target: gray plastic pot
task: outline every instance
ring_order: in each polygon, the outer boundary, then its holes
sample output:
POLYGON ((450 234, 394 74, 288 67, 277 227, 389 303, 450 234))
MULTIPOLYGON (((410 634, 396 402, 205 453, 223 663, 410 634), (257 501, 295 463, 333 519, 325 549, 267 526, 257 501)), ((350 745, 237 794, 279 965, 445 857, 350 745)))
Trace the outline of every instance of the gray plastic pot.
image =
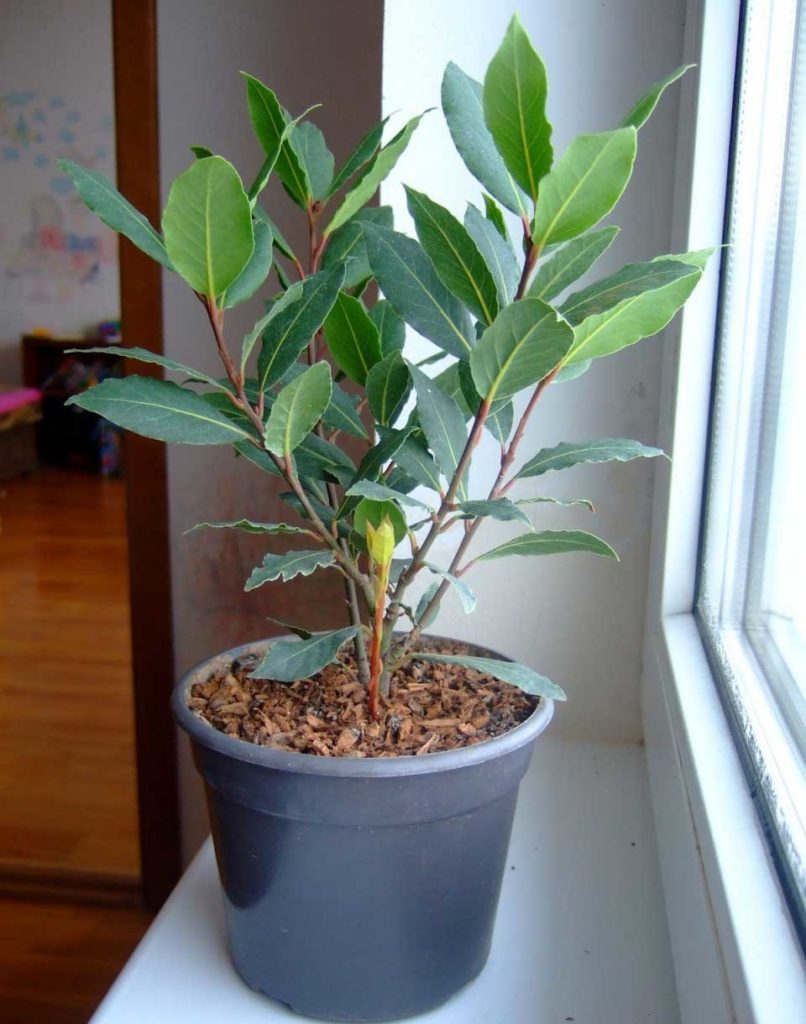
MULTIPOLYGON (((330 1021, 379 1022, 409 1017, 437 1006, 478 975, 487 960, 520 781, 528 768, 534 741, 552 720, 553 702, 544 698, 528 720, 501 736, 457 751, 385 759, 327 758, 257 746, 219 732, 186 707, 191 686, 242 655, 264 652, 268 640, 235 648, 197 666, 175 688, 172 707, 178 723, 191 737, 195 763, 204 778, 219 873, 223 887, 231 953, 236 969, 248 985, 290 1006, 296 1013, 330 1021)), ((473 653, 502 657, 479 647, 473 653)))

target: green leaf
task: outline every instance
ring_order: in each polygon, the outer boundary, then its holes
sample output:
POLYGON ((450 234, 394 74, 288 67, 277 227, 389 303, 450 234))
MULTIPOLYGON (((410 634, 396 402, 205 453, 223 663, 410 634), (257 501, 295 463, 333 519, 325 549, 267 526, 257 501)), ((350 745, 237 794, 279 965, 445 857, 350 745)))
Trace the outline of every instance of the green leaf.
MULTIPOLYGON (((292 249, 276 224, 260 205, 255 205, 253 209, 253 216, 255 220, 259 220, 266 224, 272 232, 273 244, 284 256, 293 261, 295 257, 292 249)), ((281 271, 278 266, 278 273, 281 271)))
POLYGON ((214 155, 214 154, 208 147, 197 145, 191 145, 189 148, 197 159, 205 159, 214 155))
POLYGON ((547 496, 539 496, 522 499, 518 499, 516 504, 521 505, 540 503, 548 503, 563 507, 585 506, 589 512, 595 512, 595 507, 590 499, 577 498, 575 499, 563 499, 547 496))
POLYGON ((385 146, 381 148, 364 174, 351 190, 346 195, 324 232, 322 237, 328 237, 355 215, 373 196, 382 182, 392 170, 409 143, 411 137, 424 114, 411 119, 397 135, 385 146))
POLYGON ((195 292, 214 298, 224 293, 244 269, 251 257, 255 244, 250 204, 239 175, 232 165, 222 157, 214 156, 196 162, 174 180, 170 190, 162 221, 166 249, 174 267, 195 292))
POLYGON ((334 304, 343 281, 343 267, 335 267, 331 270, 322 271, 306 278, 302 283, 302 293, 298 300, 285 305, 269 323, 263 334, 263 344, 258 361, 258 378, 260 391, 264 391, 283 377, 324 321, 334 304))
POLYGON ((567 362, 574 363, 612 354, 658 332, 665 327, 689 297, 703 274, 698 267, 676 260, 660 260, 642 264, 627 265, 615 274, 596 282, 571 296, 562 306, 561 312, 574 327, 574 340, 567 362))
POLYGON ((501 238, 508 243, 511 242, 502 211, 500 209, 493 198, 485 193, 483 193, 483 198, 485 210, 485 219, 489 221, 496 229, 501 238))
POLYGON ((233 529, 253 534, 268 535, 305 534, 311 536, 311 532, 303 528, 284 523, 263 523, 245 519, 234 521, 208 522, 198 523, 185 532, 186 534, 202 528, 223 529, 233 529))
POLYGON ((407 367, 399 351, 393 351, 371 368, 366 378, 366 391, 370 409, 378 422, 385 426, 391 426, 407 398, 411 387, 411 378, 407 367))
POLYGON ((270 272, 273 258, 273 238, 270 228, 263 221, 257 220, 254 224, 254 249, 252 255, 242 271, 227 289, 223 302, 223 308, 230 308, 247 300, 264 284, 270 272))
POLYGON ((355 288, 373 275, 368 261, 364 235, 364 225, 368 223, 377 224, 382 227, 391 228, 393 223, 393 212, 390 206, 366 207, 360 211, 346 224, 333 234, 325 250, 321 265, 323 269, 328 269, 342 263, 345 268, 344 288, 355 288))
POLYGON ((484 333, 469 359, 474 383, 479 394, 487 400, 504 399, 539 381, 561 362, 574 342, 574 332, 557 312, 541 300, 527 297, 502 310, 495 322, 484 333))
POLYGON ((488 517, 502 521, 520 521, 532 531, 533 527, 530 519, 523 510, 507 498, 499 498, 488 500, 466 501, 457 504, 457 510, 462 513, 462 518, 475 518, 488 517))
POLYGON ((493 222, 486 218, 473 206, 469 204, 465 216, 465 227, 477 246, 495 282, 500 307, 509 305, 514 299, 520 275, 520 271, 516 257, 509 240, 501 235, 493 222))
POLYGON ((483 185, 485 189, 509 210, 521 217, 529 217, 527 199, 511 176, 485 122, 481 84, 470 77, 454 63, 448 63, 442 82, 442 107, 454 145, 471 174, 483 185))
POLYGON ((306 121, 298 125, 290 136, 290 144, 304 169, 311 187, 312 199, 321 201, 328 195, 334 173, 334 156, 327 146, 324 136, 318 127, 312 123, 306 121))
POLYGON ((396 543, 400 543, 407 534, 407 523, 398 505, 392 500, 379 500, 364 497, 356 506, 353 519, 355 531, 362 536, 367 536, 367 522, 377 529, 385 518, 388 518, 392 525, 396 543))
POLYGON ((509 171, 520 186, 536 201, 540 182, 552 166, 551 125, 546 117, 547 77, 545 68, 516 14, 510 22, 500 47, 487 69, 483 91, 483 104, 485 121, 509 171))
POLYGON ((265 554, 261 567, 254 568, 244 588, 248 592, 266 583, 280 579, 284 583, 299 575, 308 576, 318 569, 334 565, 335 557, 332 550, 297 550, 279 554, 265 554))
POLYGON ((347 486, 355 476, 356 468, 348 454, 341 448, 320 438, 314 434, 310 434, 295 452, 295 459, 300 475, 315 479, 331 479, 343 486, 347 486))
POLYGON ((619 227, 611 226, 584 234, 578 238, 572 240, 549 259, 541 263, 527 293, 531 297, 542 299, 548 302, 563 291, 586 272, 593 264, 610 246, 619 232, 619 227))
POLYGON ((588 359, 572 364, 563 366, 554 378, 553 383, 558 384, 572 381, 587 373, 592 364, 592 360, 588 359))
POLYGON ((637 148, 637 134, 634 128, 628 127, 605 133, 581 135, 575 138, 553 169, 542 182, 536 207, 533 240, 541 251, 546 245, 570 239, 591 228, 613 208, 623 193, 631 175, 637 148))
POLYGON ((418 484, 439 492, 440 488, 440 479, 439 470, 435 461, 425 446, 417 437, 408 435, 395 455, 396 464, 404 473, 418 484))
POLYGON ((369 480, 359 480, 345 492, 348 497, 355 496, 369 498, 380 502, 387 501, 394 501, 403 505, 425 509, 431 511, 427 504, 409 496, 381 483, 369 480))
POLYGON ((271 409, 266 426, 264 440, 265 448, 276 455, 287 457, 307 436, 320 419, 330 403, 332 384, 330 368, 326 362, 317 362, 280 391, 271 409))
POLYGON ((311 185, 299 158, 284 134, 290 118, 271 89, 252 76, 243 73, 247 86, 247 99, 251 123, 258 139, 268 157, 276 156, 276 171, 286 188, 299 205, 305 207, 311 196, 311 185))
POLYGON ((57 160, 58 167, 69 176, 84 203, 107 226, 125 236, 138 248, 170 270, 174 269, 162 238, 146 218, 121 195, 108 179, 99 172, 85 169, 68 160, 57 160))
POLYGON ((385 358, 394 352, 401 352, 404 348, 406 333, 405 322, 396 312, 388 300, 381 299, 369 311, 369 316, 378 328, 382 354, 385 358))
POLYGON ((556 700, 566 700, 566 695, 559 686, 525 666, 515 662, 462 655, 443 655, 426 652, 416 652, 411 656, 423 661, 462 665, 512 684, 527 693, 556 700))
POLYGON ((379 431, 380 441, 364 455, 354 476, 349 486, 352 486, 360 480, 377 478, 387 463, 396 456, 411 432, 411 428, 399 430, 380 427, 379 431))
MULTIPOLYGON (((514 410, 511 401, 504 399, 493 402, 485 423, 485 427, 496 439, 500 444, 504 444, 511 433, 514 416, 514 410)), ((467 409, 468 417, 475 416, 478 411, 482 401, 477 391, 473 378, 469 360, 464 360, 455 365, 459 387, 462 394, 463 401, 458 404, 467 409)))
POLYGON ((224 392, 230 389, 215 379, 191 367, 137 346, 128 347, 109 345, 88 348, 66 349, 66 353, 78 352, 84 354, 93 354, 116 355, 137 361, 161 366, 168 370, 188 375, 195 381, 206 383, 220 391, 224 392))
POLYGON ((680 78, 690 69, 694 67, 694 63, 678 67, 663 79, 653 85, 641 98, 621 122, 621 126, 631 126, 639 130, 652 114, 666 88, 680 78))
POLYGON ((451 364, 433 378, 434 383, 442 391, 454 400, 467 420, 475 415, 481 402, 473 385, 469 394, 466 385, 465 375, 470 363, 466 360, 451 364))
POLYGON ((292 133, 300 122, 315 107, 311 107, 293 120, 287 119, 285 127, 280 135, 276 137, 259 170, 247 193, 254 212, 256 207, 257 201, 261 193, 266 187, 283 149, 292 133))
POLYGON ((471 614, 476 610, 477 599, 472 589, 465 582, 449 572, 445 571, 430 563, 424 563, 431 572, 445 580, 456 590, 460 598, 465 614, 471 614))
POLYGON ((580 530, 560 531, 549 530, 520 535, 479 556, 478 561, 492 560, 513 555, 525 555, 532 556, 579 552, 590 553, 619 560, 617 554, 605 541, 593 534, 580 530))
POLYGON ((359 627, 351 626, 338 630, 314 634, 306 640, 279 639, 272 644, 258 666, 251 673, 251 678, 270 679, 281 682, 292 682, 313 676, 335 660, 339 650, 345 643, 355 637, 359 627))
POLYGON ((323 422, 329 429, 338 430, 351 436, 366 439, 367 435, 365 427, 357 410, 358 398, 354 395, 346 392, 334 383, 330 404, 322 418, 323 422))
POLYGON ((297 282, 273 302, 267 313, 257 321, 253 328, 244 338, 241 359, 241 373, 245 374, 246 365, 257 341, 272 320, 286 308, 300 299, 303 294, 303 282, 297 282))
POLYGON ((272 616, 266 616, 267 620, 285 629, 299 637, 300 639, 307 640, 311 638, 314 634, 308 630, 272 616))
POLYGON ((383 130, 389 118, 384 118, 364 135, 354 150, 334 178, 328 190, 328 197, 334 195, 347 181, 370 161, 380 146, 383 130))
POLYGON ((382 358, 378 329, 370 318, 361 301, 341 291, 338 295, 334 304, 324 323, 325 339, 336 363, 343 372, 362 386, 366 383, 368 371, 382 358))
POLYGON ((656 457, 664 454, 660 449, 643 445, 635 440, 615 438, 617 439, 602 439, 586 442, 565 442, 553 447, 541 450, 518 471, 515 478, 525 478, 538 476, 550 471, 559 470, 586 463, 597 463, 613 461, 625 462, 642 457, 656 457))
POLYGON ((433 201, 426 195, 406 186, 409 211, 413 219, 420 242, 432 262, 440 281, 479 318, 489 325, 499 309, 495 282, 477 246, 465 227, 446 209, 433 201))
POLYGON ((66 405, 75 405, 104 417, 119 426, 145 436, 168 442, 195 444, 217 444, 230 443, 249 437, 248 433, 210 406, 202 397, 171 382, 132 375, 122 378, 109 378, 97 385, 68 399, 66 405))
POLYGON ((469 354, 472 348, 473 330, 467 313, 459 302, 445 287, 439 278, 431 261, 417 242, 399 233, 368 225, 364 229, 368 259, 374 275, 385 296, 400 316, 425 337, 444 351, 461 358, 469 354))
MULTIPOLYGON (((417 396, 417 414, 429 446, 440 469, 448 482, 452 480, 467 441, 467 433, 464 414, 457 403, 449 396, 440 390, 433 380, 413 365, 408 364, 417 396)), ((465 488, 461 485, 460 492, 465 488)))

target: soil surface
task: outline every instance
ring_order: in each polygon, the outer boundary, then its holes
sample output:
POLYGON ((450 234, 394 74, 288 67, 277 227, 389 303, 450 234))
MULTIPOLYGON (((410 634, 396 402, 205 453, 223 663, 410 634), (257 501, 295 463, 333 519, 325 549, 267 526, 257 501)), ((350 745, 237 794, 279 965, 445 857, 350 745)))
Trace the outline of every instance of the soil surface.
MULTIPOLYGON (((414 659, 393 675, 390 698, 381 698, 381 720, 373 723, 366 708, 366 688, 359 682, 351 654, 344 653, 340 660, 309 679, 290 683, 248 678, 259 659, 254 655, 246 656, 192 688, 188 706, 218 730, 248 742, 294 752, 341 757, 383 757, 427 754, 473 745, 509 731, 529 717, 538 704, 538 699, 501 680, 459 665, 431 663, 414 659)), ((439 644, 441 653, 472 653, 469 647, 439 644)))

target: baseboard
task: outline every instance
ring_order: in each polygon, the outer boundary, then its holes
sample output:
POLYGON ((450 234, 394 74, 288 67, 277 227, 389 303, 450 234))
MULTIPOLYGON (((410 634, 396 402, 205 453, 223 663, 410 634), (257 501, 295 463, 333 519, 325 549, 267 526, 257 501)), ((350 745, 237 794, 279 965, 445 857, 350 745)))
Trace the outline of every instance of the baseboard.
POLYGON ((0 859, 0 896, 14 898, 87 903, 115 906, 143 906, 142 886, 139 878, 73 870, 45 864, 21 864, 0 859))

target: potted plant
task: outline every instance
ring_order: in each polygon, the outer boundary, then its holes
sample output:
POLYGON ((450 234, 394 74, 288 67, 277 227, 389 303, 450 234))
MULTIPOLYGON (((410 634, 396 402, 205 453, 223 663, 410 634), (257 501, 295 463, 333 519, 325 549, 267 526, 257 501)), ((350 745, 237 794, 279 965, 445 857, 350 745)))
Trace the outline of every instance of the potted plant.
POLYGON ((580 551, 615 559, 611 545, 588 531, 536 529, 527 510, 553 498, 528 493, 533 479, 578 464, 656 456, 660 451, 629 439, 577 440, 535 453, 520 450, 526 425, 547 388, 563 387, 599 359, 660 331, 684 303, 702 275, 708 252, 658 257, 570 291, 614 240, 618 227, 596 227, 618 202, 631 176, 639 130, 681 68, 652 88, 614 130, 578 136, 555 161, 546 106, 546 71, 516 16, 489 66, 483 85, 449 64, 442 84, 442 106, 456 149, 482 187, 483 210, 469 204, 463 221, 419 191, 406 189, 418 240, 393 231, 390 208, 367 206, 407 145, 421 117, 415 117, 383 145, 384 121, 370 130, 338 172, 322 134, 305 114, 292 119, 266 84, 246 75, 249 114, 266 159, 248 188, 227 159, 195 146, 195 162, 173 182, 159 232, 98 174, 63 162, 82 198, 106 223, 185 280, 202 304, 224 370, 220 380, 137 347, 119 351, 181 375, 178 382, 134 376, 106 381, 70 401, 141 434, 170 442, 224 445, 285 485, 292 523, 210 522, 198 525, 293 539, 293 548, 269 552, 247 580, 245 590, 323 570, 343 577, 348 618, 343 628, 311 635, 302 625, 279 623, 290 634, 222 653, 190 672, 175 690, 174 709, 205 779, 235 965, 247 982, 305 1014, 330 1020, 375 1021, 404 1017, 437 1005, 477 974, 486 960, 519 782, 562 689, 530 668, 484 650, 426 635, 448 590, 455 590, 469 613, 476 603, 466 577, 474 561, 580 551), (308 255, 295 254, 259 201, 272 173, 308 220, 308 255), (225 332, 225 313, 276 278, 262 314, 236 350, 225 332), (489 493, 472 494, 467 471, 485 429, 500 443, 500 469, 489 493), (501 545, 469 549, 487 518, 511 522, 515 535, 501 545), (414 365, 402 354, 406 323, 435 345, 435 356, 414 365), (435 540, 450 530, 457 535, 456 551, 446 569, 430 560, 435 540), (364 445, 356 463, 339 441, 348 436, 364 445), (521 236, 515 246, 502 207, 516 216, 521 236), (375 281, 384 298, 368 302, 375 281))

